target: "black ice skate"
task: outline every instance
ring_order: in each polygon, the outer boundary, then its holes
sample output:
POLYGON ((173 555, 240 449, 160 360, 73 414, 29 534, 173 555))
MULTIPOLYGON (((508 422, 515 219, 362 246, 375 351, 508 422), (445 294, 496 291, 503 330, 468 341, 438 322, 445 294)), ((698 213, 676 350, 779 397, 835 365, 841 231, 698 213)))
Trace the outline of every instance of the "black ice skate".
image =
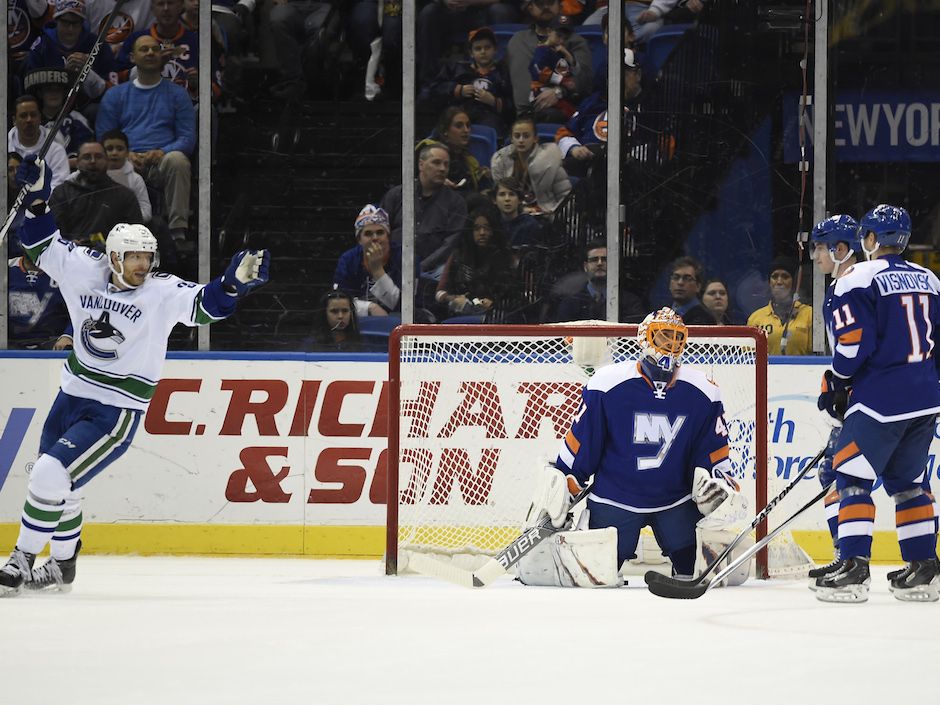
POLYGON ((75 579, 77 558, 81 547, 81 541, 79 540, 72 558, 60 560, 51 557, 41 566, 32 572, 32 581, 24 585, 29 590, 43 590, 49 592, 67 592, 71 590, 71 585, 75 579))
POLYGON ((35 554, 27 553, 15 548, 5 565, 0 570, 0 597, 14 596, 20 592, 24 584, 30 582, 32 578, 32 569, 35 559, 35 554))
POLYGON ((940 570, 936 559, 912 561, 894 577, 890 579, 889 588, 894 596, 900 601, 931 602, 940 600, 940 570))
POLYGON ((838 549, 836 550, 834 558, 829 564, 810 570, 807 575, 810 580, 809 588, 815 591, 817 587, 817 580, 832 573, 834 573, 841 569, 845 561, 839 557, 838 549))
POLYGON ((842 566, 836 571, 817 579, 815 591, 818 600, 829 602, 864 602, 868 600, 870 581, 869 558, 856 557, 845 560, 842 566))

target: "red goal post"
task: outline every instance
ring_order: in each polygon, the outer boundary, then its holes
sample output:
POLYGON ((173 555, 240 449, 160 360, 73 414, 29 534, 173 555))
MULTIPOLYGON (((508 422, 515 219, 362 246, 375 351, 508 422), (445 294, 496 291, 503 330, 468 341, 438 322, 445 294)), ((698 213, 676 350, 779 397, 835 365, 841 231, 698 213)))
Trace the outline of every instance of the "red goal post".
MULTIPOLYGON (((387 478, 386 574, 399 573, 401 551, 414 551, 450 555, 494 555, 519 535, 531 497, 534 480, 543 460, 553 460, 580 401, 580 392, 596 366, 638 358, 637 325, 592 323, 551 325, 401 325, 391 333, 389 351, 389 444, 387 478)), ((768 503, 767 341, 762 330, 740 326, 691 326, 683 362, 702 370, 720 386, 731 438, 731 458, 735 476, 748 494, 755 514, 768 503)), ((757 555, 756 573, 759 578, 770 574, 766 549, 757 555)), ((766 521, 757 528, 757 539, 767 534, 766 521)))

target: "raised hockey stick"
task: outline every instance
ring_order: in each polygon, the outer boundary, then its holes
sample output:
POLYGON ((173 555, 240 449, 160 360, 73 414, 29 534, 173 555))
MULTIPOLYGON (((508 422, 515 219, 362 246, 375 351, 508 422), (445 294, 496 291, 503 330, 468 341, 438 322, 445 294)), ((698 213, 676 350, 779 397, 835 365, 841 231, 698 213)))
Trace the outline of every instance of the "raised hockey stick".
MULTIPOLYGON (((127 0, 117 0, 113 9, 100 28, 94 44, 68 93, 56 118, 37 154, 37 161, 43 160, 69 112, 78 93, 91 70, 92 65, 100 51, 104 38, 111 26, 119 10, 127 0)), ((19 191, 10 209, 0 232, 0 245, 2 245, 19 209, 22 205, 28 192, 28 187, 24 185, 19 191)))
POLYGON ((693 586, 704 583, 708 577, 731 553, 737 545, 763 522, 776 505, 817 465, 824 455, 826 449, 825 447, 800 470, 790 483, 759 512, 749 526, 742 530, 732 541, 705 569, 699 576, 684 579, 671 577, 655 571, 647 571, 644 577, 645 582, 651 586, 655 583, 663 582, 676 583, 693 586))
POLYGON ((697 599, 714 587, 718 586, 726 577, 768 544, 799 516, 808 509, 824 498, 833 484, 829 483, 815 496, 785 520, 770 533, 745 551, 707 583, 698 582, 694 583, 675 579, 668 579, 664 581, 655 581, 648 584, 649 591, 658 596, 673 599, 697 599))
MULTIPOLYGON (((487 559, 486 563, 479 569, 472 571, 444 562, 426 554, 410 553, 408 559, 408 567, 422 574, 429 575, 466 587, 485 587, 504 574, 523 557, 550 536, 565 529, 554 527, 549 517, 545 517, 539 523, 523 532, 519 537, 494 556, 487 559)), ((593 488, 592 482, 571 499, 570 510, 586 498, 593 488)))

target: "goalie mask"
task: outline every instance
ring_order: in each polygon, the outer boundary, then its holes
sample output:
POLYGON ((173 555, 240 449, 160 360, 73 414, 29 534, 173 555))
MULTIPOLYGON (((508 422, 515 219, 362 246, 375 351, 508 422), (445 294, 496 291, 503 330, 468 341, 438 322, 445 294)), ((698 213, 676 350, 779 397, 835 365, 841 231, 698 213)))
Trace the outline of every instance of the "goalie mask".
POLYGON ((655 380, 662 381, 670 379, 678 367, 688 336, 688 330, 681 317, 669 307, 663 307, 657 311, 649 314, 638 327, 637 340, 641 350, 643 370, 655 380))
POLYGON ((118 223, 109 232, 106 242, 106 252, 110 268, 121 280, 125 285, 131 288, 138 288, 125 280, 123 262, 127 252, 147 252, 153 254, 150 271, 159 266, 159 256, 157 240, 146 226, 139 224, 118 223), (113 252, 116 256, 116 263, 112 257, 113 252))

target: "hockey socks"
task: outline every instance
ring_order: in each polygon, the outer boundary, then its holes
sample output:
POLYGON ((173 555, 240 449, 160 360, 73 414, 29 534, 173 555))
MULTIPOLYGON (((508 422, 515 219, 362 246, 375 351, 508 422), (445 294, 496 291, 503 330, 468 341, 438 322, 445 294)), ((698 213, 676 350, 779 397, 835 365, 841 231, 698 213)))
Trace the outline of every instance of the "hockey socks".
POLYGON ((841 557, 852 558, 858 556, 870 558, 875 514, 875 508, 870 493, 872 485, 871 481, 840 474, 837 479, 840 495, 840 505, 838 517, 838 544, 841 557))
POLYGON ((936 558, 936 524, 933 501, 920 487, 909 492, 900 493, 894 496, 896 503, 896 527, 902 558, 908 562, 936 558))
POLYGON ((21 524, 17 544, 17 548, 34 555, 40 553, 52 537, 58 526, 63 513, 64 503, 51 503, 28 493, 21 517, 21 524))

